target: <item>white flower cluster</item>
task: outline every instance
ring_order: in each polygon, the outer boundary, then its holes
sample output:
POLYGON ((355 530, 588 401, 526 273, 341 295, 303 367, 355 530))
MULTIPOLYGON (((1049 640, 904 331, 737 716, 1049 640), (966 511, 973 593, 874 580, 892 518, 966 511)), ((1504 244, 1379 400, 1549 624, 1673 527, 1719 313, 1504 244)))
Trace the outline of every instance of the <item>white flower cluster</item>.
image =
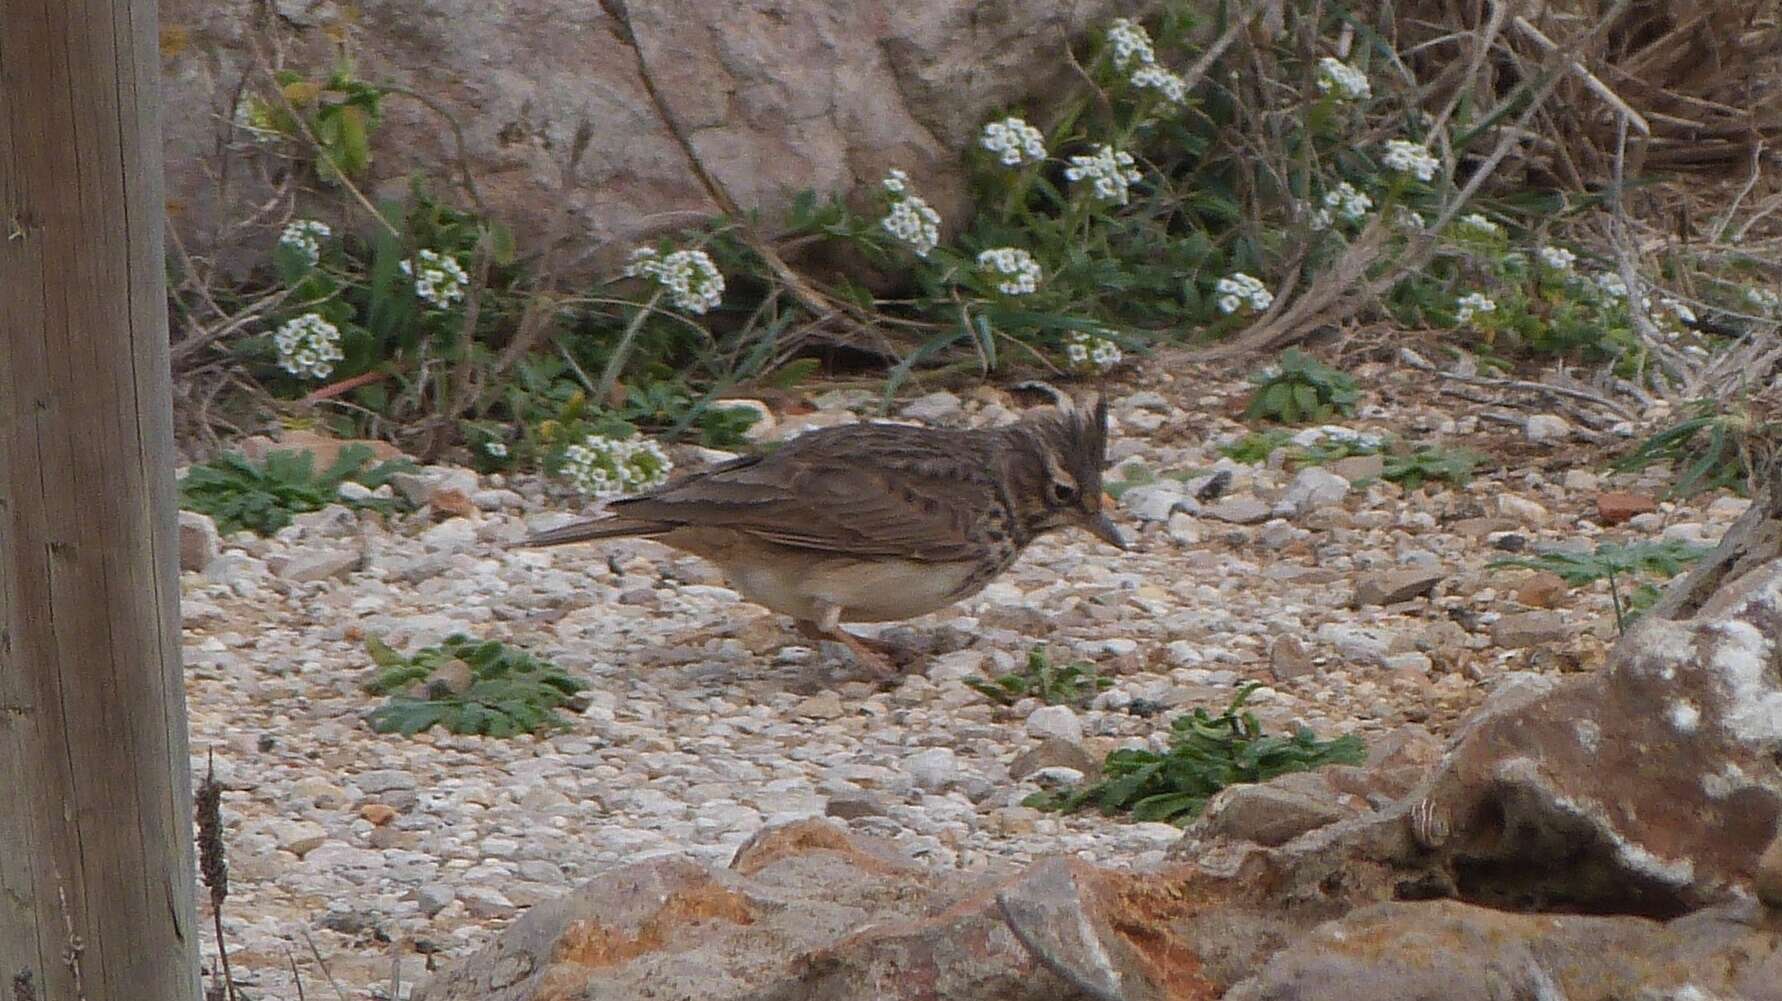
POLYGON ((484 443, 483 450, 488 456, 499 459, 503 459, 509 456, 509 450, 507 445, 502 441, 491 440, 484 443))
MULTIPOLYGON (((1549 268, 1558 271, 1570 271, 1576 260, 1576 255, 1567 249, 1551 245, 1541 247, 1537 254, 1538 259, 1549 268)), ((1625 295, 1625 286, 1623 286, 1622 295, 1625 295)))
POLYGON ((1624 299, 1628 298, 1628 289, 1626 284, 1619 274, 1611 272, 1603 272, 1596 275, 1594 279, 1595 283, 1602 293, 1613 298, 1624 299))
POLYGON ((1147 30, 1141 25, 1128 18, 1118 18, 1113 21, 1106 34, 1116 68, 1124 70, 1136 63, 1141 66, 1155 64, 1156 58, 1152 40, 1147 30))
POLYGON ((582 493, 596 497, 606 497, 652 488, 666 481, 673 464, 653 440, 635 436, 627 439, 590 435, 581 443, 569 446, 565 451, 561 474, 582 493))
POLYGON ((1420 214, 1402 205, 1393 206, 1392 223, 1397 228, 1416 231, 1421 231, 1427 227, 1427 220, 1420 214))
POLYGON ((1042 274, 1040 265, 1027 250, 1011 247, 984 250, 976 257, 979 268, 991 276, 1001 279, 997 285, 998 290, 1009 295, 1024 295, 1035 291, 1042 274))
POLYGON ((1220 294, 1217 303, 1220 312, 1227 314, 1235 313, 1247 303, 1256 312, 1267 310, 1274 300, 1273 294, 1258 279, 1241 272, 1236 272, 1231 275, 1220 279, 1216 284, 1216 291, 1220 294))
POLYGON ((1153 63, 1140 66, 1132 72, 1129 79, 1134 88, 1156 90, 1171 104, 1180 105, 1186 102, 1188 95, 1188 84, 1182 76, 1159 65, 1153 63))
POLYGON ((1770 289, 1753 287, 1746 289, 1745 294, 1746 301, 1763 313, 1771 315, 1782 313, 1782 296, 1770 289))
POLYGON ((1067 358, 1072 368, 1079 371, 1105 371, 1117 364, 1123 359, 1123 353, 1113 340, 1081 331, 1074 331, 1069 335, 1065 348, 1067 358))
POLYGON ((1386 151, 1382 159, 1385 166, 1393 171, 1410 174, 1423 181, 1429 181, 1440 167, 1440 161, 1429 152, 1425 146, 1403 140, 1394 139, 1386 142, 1386 151))
POLYGON ((1128 204, 1130 196, 1130 185, 1143 178, 1135 166, 1135 161, 1131 154, 1103 144, 1091 155, 1072 156, 1064 175, 1071 183, 1087 180, 1092 183, 1094 197, 1101 201, 1122 205, 1128 204))
POLYGON ((908 174, 902 170, 893 168, 882 182, 883 187, 891 195, 892 202, 887 214, 881 221, 881 226, 894 237, 910 246, 917 256, 925 258, 938 245, 941 217, 923 198, 909 191, 908 174))
POLYGON ((280 367, 294 376, 322 379, 331 374, 334 362, 342 360, 344 355, 339 345, 341 335, 338 328, 317 313, 311 312, 287 321, 276 330, 273 337, 280 367))
POLYGON ((1365 100, 1371 96, 1371 85, 1365 73, 1333 57, 1321 58, 1316 84, 1320 92, 1332 94, 1342 100, 1365 100))
POLYGON ((1495 237, 1503 235, 1502 228, 1481 213, 1473 213, 1462 217, 1457 222, 1459 227, 1470 230, 1485 236, 1495 237))
POLYGON ((640 247, 633 250, 628 259, 624 276, 649 278, 668 291, 672 304, 677 308, 692 314, 703 314, 720 304, 725 287, 724 278, 713 260, 703 250, 678 250, 663 256, 653 247, 640 247))
POLYGON ((1384 446, 1385 440, 1381 435, 1361 431, 1338 425, 1325 425, 1299 431, 1290 439, 1291 443, 1303 447, 1312 447, 1326 442, 1346 446, 1363 451, 1377 451, 1384 446))
POLYGON ((320 259, 320 241, 329 238, 332 234, 331 228, 325 223, 315 220, 297 220, 288 224, 283 230, 279 241, 280 245, 290 248, 302 256, 312 268, 320 259))
POLYGON ((405 260, 400 263, 401 272, 413 280, 417 295, 424 301, 437 308, 444 309, 463 298, 469 282, 468 275, 453 257, 430 250, 424 249, 418 252, 416 258, 405 260))
POLYGON ((1001 164, 1011 167, 1041 163, 1048 157, 1042 133, 1019 117, 1010 117, 990 123, 984 127, 980 141, 983 148, 997 155, 1001 164))
POLYGON ((1314 229, 1321 230, 1329 228, 1334 218, 1339 218, 1346 222, 1354 223, 1363 220, 1373 205, 1371 197, 1355 188, 1351 183, 1344 181, 1338 187, 1326 193, 1323 199, 1323 207, 1314 214, 1312 224, 1314 229))
POLYGON ((1494 312, 1496 308, 1495 302, 1482 293, 1474 292, 1460 298, 1457 303, 1456 317, 1458 322, 1463 324, 1471 321, 1474 316, 1480 313, 1494 312))

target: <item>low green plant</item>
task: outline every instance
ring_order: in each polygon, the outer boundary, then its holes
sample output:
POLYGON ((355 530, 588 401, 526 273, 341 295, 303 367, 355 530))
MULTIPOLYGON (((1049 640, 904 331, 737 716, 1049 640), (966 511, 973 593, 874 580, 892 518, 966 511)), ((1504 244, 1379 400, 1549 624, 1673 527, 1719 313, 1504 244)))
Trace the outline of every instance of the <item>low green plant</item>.
POLYGON ((525 651, 495 640, 480 641, 457 633, 406 658, 373 636, 365 645, 379 671, 363 687, 371 694, 388 696, 386 703, 371 712, 368 719, 374 731, 411 736, 438 725, 453 733, 504 737, 567 728, 569 724, 556 710, 574 706, 588 683, 525 651), (459 691, 435 676, 438 671, 455 660, 468 666, 468 683, 459 691))
POLYGON ((1218 447, 1220 453, 1236 461, 1251 465, 1262 464, 1278 449, 1288 446, 1293 434, 1285 429, 1275 428, 1261 431, 1251 431, 1234 441, 1218 447))
POLYGON ((1714 399, 1703 399, 1686 406, 1684 418, 1643 441, 1637 448, 1614 463, 1616 471, 1637 471, 1659 462, 1671 462, 1676 477, 1667 492, 1670 497, 1684 497, 1723 488, 1745 493, 1756 465, 1747 445, 1755 424, 1743 407, 1728 407, 1714 399))
POLYGON ((1244 413, 1245 419, 1274 421, 1287 424, 1324 420, 1336 415, 1352 415, 1360 394, 1353 378, 1296 349, 1289 349, 1281 355, 1278 363, 1252 375, 1251 380, 1256 386, 1244 413))
POLYGON ((319 75, 287 67, 274 73, 277 95, 244 94, 238 124, 260 139, 281 139, 312 142, 316 175, 328 183, 359 176, 367 170, 373 157, 372 138, 381 120, 381 105, 386 90, 359 77, 343 46, 332 69, 319 75))
POLYGON ((373 490, 389 481, 394 474, 413 469, 413 463, 398 458, 367 467, 374 454, 368 446, 353 444, 342 448, 334 462, 318 473, 314 468, 315 455, 308 451, 273 451, 258 465, 239 453, 225 453, 191 468, 179 484, 181 507, 211 516, 220 531, 227 533, 245 529, 267 536, 290 524, 293 516, 337 503, 388 510, 395 502, 376 499, 344 501, 339 493, 340 485, 351 480, 373 490))
POLYGON ((1398 484, 1408 490, 1415 490, 1427 483, 1439 481, 1459 485, 1468 481, 1481 458, 1478 454, 1462 449, 1448 449, 1437 446, 1422 446, 1409 453, 1388 454, 1384 461, 1382 478, 1398 484))
POLYGON ((1222 713, 1211 717, 1203 707, 1176 717, 1171 724, 1171 745, 1166 752, 1124 749, 1111 752, 1105 760, 1102 780, 1070 790, 1044 791, 1025 798, 1024 805, 1043 810, 1074 811, 1092 805, 1109 815, 1128 811, 1134 820, 1184 823, 1198 815, 1212 795, 1233 784, 1262 782, 1279 775, 1334 764, 1359 764, 1366 755, 1360 737, 1350 734, 1326 742, 1304 727, 1289 736, 1266 734, 1252 713, 1242 710, 1247 699, 1261 684, 1251 682, 1240 689, 1222 713))
POLYGON ((1055 667, 1043 647, 1030 649, 1025 669, 993 678, 966 678, 964 684, 998 704, 1011 705, 1025 698, 1035 697, 1050 705, 1084 705, 1101 691, 1111 687, 1113 679, 1097 674, 1093 663, 1082 660, 1055 667))
POLYGON ((1649 583, 1640 583, 1625 601, 1620 593, 1620 580, 1644 576, 1670 579, 1707 554, 1708 549, 1678 540, 1624 544, 1602 542, 1591 552, 1555 550, 1528 556, 1503 558, 1487 564, 1489 568, 1517 567, 1553 573, 1571 587, 1581 587, 1602 579, 1608 581, 1618 627, 1622 631, 1659 597, 1659 590, 1649 583))

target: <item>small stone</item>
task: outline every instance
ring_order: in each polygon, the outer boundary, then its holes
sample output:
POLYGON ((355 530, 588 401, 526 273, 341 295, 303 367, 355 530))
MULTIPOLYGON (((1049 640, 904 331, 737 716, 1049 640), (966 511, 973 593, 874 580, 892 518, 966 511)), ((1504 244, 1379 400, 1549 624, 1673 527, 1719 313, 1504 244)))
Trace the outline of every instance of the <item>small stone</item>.
POLYGON ((458 890, 456 896, 472 917, 483 919, 500 919, 513 917, 518 912, 518 908, 505 894, 491 887, 481 886, 465 886, 458 890))
POLYGON ((178 517, 178 530, 180 561, 180 570, 187 572, 203 572, 220 553, 221 538, 213 519, 199 512, 180 510, 178 517))
POLYGON ((1172 541, 1182 546, 1197 546, 1204 540, 1199 521, 1189 513, 1182 511, 1175 511, 1168 516, 1166 533, 1172 541))
POLYGON ((905 769, 917 787, 929 791, 939 791, 955 780, 958 774, 958 766, 955 752, 949 748, 939 747, 924 750, 909 756, 905 761, 905 769))
POLYGON ((391 483, 404 498, 417 507, 428 505, 439 491, 454 490, 467 497, 480 489, 476 473, 472 470, 446 466, 430 466, 418 471, 398 473, 391 477, 391 483))
POLYGON ((394 769, 382 769, 363 772, 356 777, 356 783, 366 794, 377 794, 397 790, 415 790, 418 786, 418 781, 411 772, 394 769))
POLYGON ((415 894, 419 911, 426 917, 432 918, 452 903, 456 898, 456 893, 450 885, 442 883, 426 883, 419 887, 415 894))
POLYGON ((938 683, 957 681, 979 676, 983 673, 986 655, 983 651, 968 649, 944 654, 931 658, 926 674, 930 681, 938 683))
POLYGON ((1267 521, 1273 511, 1269 505, 1254 497, 1234 497, 1215 503, 1206 510, 1206 514, 1215 519, 1235 524, 1258 524, 1267 521))
POLYGON ((1657 501, 1650 496, 1626 492, 1603 492, 1596 495, 1595 502, 1599 522, 1606 526, 1620 525, 1639 515, 1657 511, 1657 501))
POLYGON ((844 820, 849 820, 865 817, 879 817, 888 814, 885 805, 875 794, 864 790, 848 790, 831 796, 825 805, 825 815, 844 820))
POLYGON ((956 394, 946 391, 937 391, 917 398, 904 406, 900 412, 906 418, 926 422, 935 422, 958 414, 962 408, 962 402, 956 394))
POLYGON ((1562 486, 1568 491, 1576 493, 1585 493, 1596 491, 1600 485, 1600 478, 1597 474, 1581 469, 1567 469, 1562 478, 1562 486))
POLYGON ((442 664, 432 672, 427 681, 428 688, 442 695, 461 695, 468 691, 475 682, 474 671, 468 663, 460 659, 453 659, 442 664))
POLYGON ((1531 527, 1541 527, 1550 523, 1552 516, 1546 508, 1537 502, 1514 494, 1504 493, 1497 496, 1497 504, 1500 515, 1531 527))
POLYGON ((1076 713, 1070 706, 1052 705, 1035 709, 1027 718, 1025 725, 1028 735, 1037 739, 1058 738, 1074 743, 1081 741, 1083 734, 1082 724, 1076 713))
POLYGON ((1529 442, 1544 443, 1563 441, 1571 436, 1572 427, 1566 419, 1557 415, 1540 414, 1529 416, 1524 427, 1525 436, 1529 442))
POLYGON ((457 489, 446 488, 435 491, 430 498, 428 504, 436 521, 454 517, 472 517, 478 514, 480 509, 465 492, 457 489))
POLYGON ((1433 670, 1433 662, 1430 657, 1422 653, 1413 651, 1404 653, 1389 655, 1383 660, 1385 665, 1389 670, 1428 675, 1433 670))
POLYGON ((836 719, 844 715, 846 711, 838 694, 830 690, 806 698, 798 704, 794 711, 796 715, 822 720, 836 719))
POLYGON ((1287 516, 1297 517, 1324 507, 1341 504, 1350 489, 1350 481, 1336 473, 1319 466, 1309 466, 1300 470, 1288 487, 1276 509, 1287 516))
POLYGON ((1026 778, 1043 788, 1050 789, 1074 787, 1084 782, 1085 773, 1077 769, 1061 766, 1052 766, 1034 771, 1026 778))
POLYGON ((282 579, 295 582, 312 582, 341 577, 358 568, 363 557, 358 551, 338 549, 307 548, 297 550, 267 562, 274 574, 282 579))
POLYGON ((1060 738, 1047 738, 1035 747, 1023 752, 1008 766, 1011 779, 1020 780, 1042 769, 1057 767, 1071 768, 1087 775, 1099 774, 1100 767, 1095 758, 1078 743, 1060 738))
POLYGON ((1394 635, 1382 628, 1343 623, 1331 622, 1320 625, 1316 633, 1316 639, 1335 648, 1336 652, 1346 660, 1374 663, 1384 663, 1384 658, 1393 651, 1394 635))
POLYGON ((1561 643, 1570 638, 1575 630, 1559 613, 1546 611, 1506 614, 1490 625, 1490 637, 1493 644, 1504 649, 1520 649, 1561 643))
POLYGON ((1556 574, 1544 570, 1530 575, 1517 587, 1516 600, 1522 604, 1533 608, 1548 609, 1557 607, 1571 590, 1564 580, 1556 574))
POLYGON ((1290 634, 1277 636, 1269 650, 1271 672, 1276 680, 1283 681, 1310 675, 1316 669, 1312 657, 1298 637, 1290 634))
POLYGON ((1707 518, 1711 521, 1733 521, 1745 514, 1753 502, 1749 498, 1731 497, 1719 497, 1710 503, 1706 511, 1707 518))
POLYGON ((322 845, 327 839, 326 831, 319 823, 303 820, 290 820, 274 824, 271 831, 277 839, 278 847, 301 858, 322 845))
POLYGON ((1410 600, 1430 593, 1446 576, 1446 572, 1415 569, 1377 572, 1365 574, 1357 580, 1355 591, 1355 601, 1357 605, 1389 605, 1410 600))
POLYGON ((1334 793, 1329 799, 1270 784, 1244 784, 1230 787, 1220 792, 1209 802, 1203 815, 1190 829, 1191 834, 1204 838, 1221 838, 1252 842, 1265 846, 1278 846, 1300 835, 1343 819, 1353 813, 1335 802, 1334 793))
POLYGON ((1384 455, 1376 453, 1367 455, 1346 456, 1329 464, 1330 471, 1353 484, 1363 481, 1378 481, 1384 474, 1384 455))
POLYGON ((1147 484, 1130 488, 1122 494, 1120 503, 1136 517, 1142 521, 1168 521, 1188 502, 1181 484, 1174 481, 1168 481, 1163 483, 1147 484))
POLYGON ((473 519, 462 517, 453 517, 430 528, 420 536, 420 541, 429 548, 437 550, 458 551, 468 548, 477 541, 477 525, 473 519))
POLYGON ((319 809, 329 810, 340 809, 348 804, 348 796, 345 790, 339 786, 317 776, 309 776, 296 781, 292 787, 292 794, 299 800, 310 804, 319 809))
POLYGON ((1700 522, 1680 522, 1666 526, 1661 533, 1661 538, 1666 541, 1680 541, 1691 545, 1710 548, 1718 544, 1720 531, 1700 522))
POLYGON ((398 811, 386 804, 380 803, 369 803, 360 808, 360 814, 362 818, 377 826, 383 826, 388 824, 398 816, 398 811))

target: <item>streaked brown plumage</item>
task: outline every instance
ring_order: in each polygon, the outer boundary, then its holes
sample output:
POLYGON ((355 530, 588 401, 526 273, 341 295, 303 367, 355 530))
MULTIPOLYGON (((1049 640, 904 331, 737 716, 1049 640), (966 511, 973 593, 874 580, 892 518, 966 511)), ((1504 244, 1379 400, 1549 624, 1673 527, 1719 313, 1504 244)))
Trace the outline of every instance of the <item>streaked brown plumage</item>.
POLYGON ((648 537, 714 563, 745 598, 795 619, 806 636, 838 640, 881 674, 891 670, 882 658, 838 626, 842 621, 892 621, 922 615, 973 595, 1011 566, 1030 542, 1048 532, 1074 525, 1124 549, 1120 534, 1102 510, 1107 414, 1105 400, 1081 409, 1060 395, 1058 407, 1041 410, 1001 429, 949 430, 863 422, 809 432, 762 456, 742 457, 610 504, 610 515, 533 535, 527 545, 546 546, 618 537, 648 537))

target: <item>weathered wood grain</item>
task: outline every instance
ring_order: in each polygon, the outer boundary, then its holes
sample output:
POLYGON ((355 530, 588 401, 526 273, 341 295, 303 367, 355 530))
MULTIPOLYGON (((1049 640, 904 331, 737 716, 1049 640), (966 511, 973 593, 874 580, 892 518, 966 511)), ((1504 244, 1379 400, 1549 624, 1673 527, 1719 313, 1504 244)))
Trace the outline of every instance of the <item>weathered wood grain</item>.
POLYGON ((154 0, 0 0, 0 984, 28 970, 38 999, 197 999, 189 766, 178 631, 177 551, 162 238, 163 198, 157 107, 158 44, 154 0))

